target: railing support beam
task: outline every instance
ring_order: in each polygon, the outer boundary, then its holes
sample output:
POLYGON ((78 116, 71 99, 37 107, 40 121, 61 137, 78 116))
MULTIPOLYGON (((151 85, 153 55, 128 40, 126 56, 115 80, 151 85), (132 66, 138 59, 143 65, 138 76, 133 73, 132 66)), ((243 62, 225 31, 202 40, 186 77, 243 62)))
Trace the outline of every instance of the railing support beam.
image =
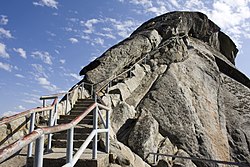
MULTIPOLYGON (((48 141, 47 148, 47 152, 50 152, 51 148, 52 136, 52 134, 48 134, 48 141)), ((53 117, 52 110, 50 110, 49 113, 49 127, 53 126, 53 117)))
POLYGON ((35 155, 35 157, 33 165, 35 167, 43 167, 43 157, 44 141, 44 135, 43 135, 37 139, 36 140, 35 155))
MULTIPOLYGON (((29 133, 30 133, 34 130, 35 118, 36 113, 34 111, 32 114, 31 112, 30 120, 30 124, 29 133)), ((32 142, 28 145, 28 149, 27 158, 32 156, 32 152, 33 142, 32 142)))
POLYGON ((98 132, 97 134, 98 122, 98 118, 97 120, 98 116, 98 106, 96 106, 96 107, 93 111, 93 128, 95 131, 95 135, 93 139, 92 154, 92 159, 97 159, 97 138, 98 132))
POLYGON ((109 135, 110 131, 109 133, 109 121, 110 119, 109 112, 110 111, 106 110, 106 121, 105 128, 108 129, 108 132, 106 132, 106 136, 105 137, 106 141, 105 142, 106 146, 105 149, 106 153, 109 153, 109 148, 110 150, 109 143, 110 145, 109 135))
POLYGON ((70 128, 67 132, 67 152, 66 159, 66 163, 70 163, 72 161, 73 155, 73 149, 74 135, 74 127, 70 128))

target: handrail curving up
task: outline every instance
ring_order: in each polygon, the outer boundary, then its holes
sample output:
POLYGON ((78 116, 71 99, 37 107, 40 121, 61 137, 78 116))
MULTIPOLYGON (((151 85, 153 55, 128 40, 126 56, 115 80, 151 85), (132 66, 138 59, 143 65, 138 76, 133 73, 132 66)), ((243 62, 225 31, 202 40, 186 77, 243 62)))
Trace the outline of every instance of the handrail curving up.
MULTIPOLYGON (((43 138, 44 135, 50 134, 67 130, 71 130, 73 128, 89 113, 94 109, 99 107, 108 111, 110 110, 109 108, 103 105, 96 103, 94 103, 90 106, 83 112, 69 123, 62 124, 53 126, 54 127, 47 127, 39 128, 33 131, 27 135, 13 143, 1 149, 0 150, 0 163, 1 163, 7 159, 9 157, 13 155, 27 145, 35 140, 40 140, 35 143, 38 143, 38 146, 41 141, 40 137, 41 138, 43 138)), ((104 132, 108 133, 108 129, 105 130, 105 129, 101 131, 101 129, 98 130, 96 126, 96 133, 95 131, 96 135, 98 132, 104 132)), ((36 153, 37 153, 41 154, 37 156, 42 156, 43 154, 43 152, 39 151, 38 152, 36 147, 36 153)), ((42 159, 42 157, 36 157, 36 159, 42 159)), ((68 143, 72 142, 74 141, 68 141, 68 143)), ((108 123, 106 127, 107 129, 108 127, 108 123)), ((39 166, 39 164, 34 165, 37 166, 39 166)))
MULTIPOLYGON (((121 76, 126 73, 131 71, 135 66, 137 64, 143 61, 145 61, 146 62, 148 57, 152 56, 151 55, 147 53, 144 56, 137 61, 129 68, 119 74, 114 76, 110 79, 108 79, 110 80, 106 82, 108 83, 106 83, 100 88, 95 92, 99 92, 106 88, 109 84, 109 83, 120 76, 121 76)), ((187 35, 185 34, 181 36, 173 36, 171 37, 164 43, 163 44, 160 48, 159 46, 158 49, 171 43, 173 39, 182 38, 187 37, 187 35)), ((95 85, 98 84, 97 82, 95 85)))
POLYGON ((54 106, 57 102, 57 98, 56 98, 51 105, 52 106, 43 107, 35 108, 21 112, 11 116, 5 117, 3 117, 0 121, 0 125, 2 125, 13 121, 18 119, 22 117, 24 117, 30 114, 44 111, 52 110, 54 106))

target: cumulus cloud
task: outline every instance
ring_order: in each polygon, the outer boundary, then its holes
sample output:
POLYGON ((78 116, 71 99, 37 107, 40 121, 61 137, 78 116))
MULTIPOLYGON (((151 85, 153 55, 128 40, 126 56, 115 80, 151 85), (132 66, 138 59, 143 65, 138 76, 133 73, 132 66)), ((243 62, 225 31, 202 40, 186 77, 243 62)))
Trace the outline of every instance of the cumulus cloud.
POLYGON ((36 51, 31 53, 33 54, 31 55, 33 58, 37 58, 41 59, 44 63, 51 65, 52 65, 52 59, 51 61, 52 57, 48 52, 36 51))
POLYGON ((9 30, 5 30, 4 28, 0 28, 0 37, 3 38, 13 38, 13 37, 9 30))
POLYGON ((13 67, 12 65, 5 63, 0 62, 0 69, 2 69, 6 71, 11 72, 13 67))
POLYGON ((27 109, 21 105, 20 105, 16 107, 16 109, 23 110, 27 109))
POLYGON ((0 20, 0 24, 3 25, 7 25, 8 21, 8 20, 7 16, 3 15, 0 16, 1 17, 0 20))
POLYGON ((72 77, 78 81, 82 80, 82 77, 74 73, 68 73, 70 74, 65 74, 65 76, 69 76, 72 77))
POLYGON ((64 59, 60 59, 59 61, 61 64, 65 64, 66 60, 64 59))
MULTIPOLYGON (((199 11, 206 14, 209 18, 219 26, 225 32, 239 45, 242 36, 243 37, 250 38, 250 23, 249 25, 250 17, 250 0, 221 0, 213 1, 191 0, 171 0, 167 1, 163 0, 159 0, 155 1, 151 0, 127 0, 129 1, 117 0, 123 3, 126 3, 134 5, 131 10, 141 14, 151 14, 152 16, 156 16, 160 15, 169 11, 177 11, 175 10, 186 11, 188 10, 193 11, 199 11), (178 5, 182 3, 184 5, 178 5)), ((123 33, 119 35, 125 36, 123 33)))
POLYGON ((43 77, 48 78, 47 74, 46 74, 45 70, 41 64, 32 64, 31 66, 33 67, 34 71, 34 73, 32 73, 34 76, 38 78, 39 77, 43 77))
POLYGON ((139 24, 140 22, 132 20, 130 20, 120 21, 113 18, 107 18, 107 21, 109 21, 113 27, 114 30, 117 31, 117 34, 122 37, 125 38, 127 38, 139 24))
POLYGON ((41 102, 39 99, 40 96, 35 94, 28 93, 24 92, 23 94, 24 94, 23 98, 24 97, 27 99, 22 99, 23 102, 31 104, 40 104, 41 102))
POLYGON ((0 116, 1 117, 6 117, 14 115, 18 113, 19 112, 12 111, 8 111, 4 113, 0 116))
POLYGON ((13 48, 13 50, 19 54, 22 58, 26 59, 27 58, 26 54, 26 51, 22 48, 13 48))
POLYGON ((104 45, 104 39, 97 37, 99 38, 95 38, 93 42, 90 44, 93 45, 98 44, 102 46, 104 45))
POLYGON ((94 24, 96 24, 102 21, 97 19, 93 18, 95 19, 91 19, 86 21, 81 21, 80 23, 84 26, 87 28, 82 32, 90 34, 94 32, 94 24))
POLYGON ((57 86, 53 84, 50 83, 47 79, 48 78, 44 78, 40 77, 42 78, 37 78, 38 84, 39 84, 44 88, 50 91, 54 91, 58 90, 57 86))
POLYGON ((21 78, 25 78, 23 75, 19 74, 15 74, 16 77, 21 78))
POLYGON ((2 43, 0 43, 0 57, 5 58, 10 58, 10 57, 6 50, 6 45, 2 43))
POLYGON ((34 2, 33 1, 33 5, 38 6, 45 6, 58 9, 58 2, 55 0, 39 0, 41 1, 36 2, 38 1, 34 2))
POLYGON ((79 39, 74 38, 69 38, 69 40, 72 44, 80 42, 77 40, 79 39))

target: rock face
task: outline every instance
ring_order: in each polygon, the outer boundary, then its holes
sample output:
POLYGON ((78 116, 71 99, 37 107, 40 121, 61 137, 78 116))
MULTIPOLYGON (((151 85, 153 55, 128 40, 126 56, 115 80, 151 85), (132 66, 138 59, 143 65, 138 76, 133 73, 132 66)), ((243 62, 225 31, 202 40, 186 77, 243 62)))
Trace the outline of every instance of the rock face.
POLYGON ((111 117, 111 126, 113 134, 111 143, 115 146, 110 150, 116 157, 110 166, 135 166, 135 160, 128 157, 121 147, 140 157, 141 166, 178 166, 196 167, 212 166, 216 167, 224 165, 205 161, 189 160, 164 156, 157 156, 155 165, 153 153, 159 153, 164 154, 224 161, 233 161, 250 165, 250 80, 235 67, 234 62, 238 51, 234 43, 227 35, 220 31, 220 28, 203 14, 195 12, 172 12, 152 19, 144 23, 128 38, 109 49, 100 57, 81 70, 80 74, 85 76, 84 80, 95 84, 96 89, 105 103, 113 109, 111 117), (106 83, 110 83, 108 88, 106 83))

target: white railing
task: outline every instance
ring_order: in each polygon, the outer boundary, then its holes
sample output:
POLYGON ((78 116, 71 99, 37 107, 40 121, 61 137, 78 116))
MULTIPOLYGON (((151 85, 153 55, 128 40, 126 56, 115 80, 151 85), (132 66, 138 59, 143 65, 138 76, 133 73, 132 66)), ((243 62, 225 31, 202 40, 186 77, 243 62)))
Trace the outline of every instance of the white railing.
POLYGON ((248 167, 250 166, 245 162, 234 162, 218 160, 207 159, 203 158, 192 157, 180 156, 176 155, 172 155, 160 153, 154 153, 152 152, 147 155, 153 155, 153 164, 157 165, 157 160, 158 162, 159 157, 169 157, 183 159, 195 161, 197 161, 209 163, 221 164, 233 166, 248 167))
POLYGON ((91 141, 93 138, 92 158, 95 159, 97 158, 97 137, 98 133, 106 133, 106 137, 105 141, 106 147, 105 149, 108 154, 109 150, 109 108, 103 105, 97 103, 93 103, 90 107, 83 112, 73 120, 70 123, 57 125, 50 127, 39 128, 33 131, 27 135, 15 142, 1 149, 0 150, 0 163, 7 159, 9 157, 13 155, 22 148, 36 140, 35 153, 34 162, 33 166, 38 167, 43 167, 43 152, 45 137, 45 135, 54 134, 52 133, 68 130, 67 136, 68 140, 67 143, 66 162, 65 166, 74 166, 74 165, 91 141), (73 142, 74 138, 73 134, 74 132, 74 128, 90 111, 94 110, 94 119, 93 123, 94 127, 91 133, 87 139, 82 145, 75 155, 73 157, 73 142), (100 108, 106 110, 106 120, 104 125, 105 129, 98 129, 98 115, 102 117, 102 115, 98 113, 100 108))

